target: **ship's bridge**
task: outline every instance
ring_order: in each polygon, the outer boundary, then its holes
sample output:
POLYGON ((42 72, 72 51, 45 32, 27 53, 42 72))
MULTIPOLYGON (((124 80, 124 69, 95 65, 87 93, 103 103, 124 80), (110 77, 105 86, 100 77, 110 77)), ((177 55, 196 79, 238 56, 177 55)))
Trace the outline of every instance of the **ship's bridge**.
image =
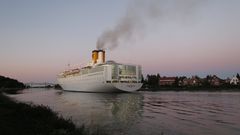
POLYGON ((106 62, 106 64, 109 63, 107 64, 111 65, 111 72, 107 72, 110 73, 110 76, 107 77, 109 77, 107 81, 108 82, 112 82, 116 83, 114 82, 131 83, 129 82, 134 83, 140 83, 141 81, 141 67, 137 65, 128 65, 116 63, 113 61, 108 61, 110 62, 106 62))

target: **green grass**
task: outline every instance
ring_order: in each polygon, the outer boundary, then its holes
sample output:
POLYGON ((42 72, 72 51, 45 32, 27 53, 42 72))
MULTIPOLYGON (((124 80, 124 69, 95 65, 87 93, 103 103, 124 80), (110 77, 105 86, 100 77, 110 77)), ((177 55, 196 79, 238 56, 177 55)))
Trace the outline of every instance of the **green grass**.
MULTIPOLYGON (((3 135, 86 135, 90 134, 88 130, 82 126, 81 128, 77 128, 70 119, 67 120, 60 116, 56 113, 54 112, 48 107, 40 105, 27 104, 23 103, 19 103, 12 100, 0 92, 0 134, 3 135)), ((93 134, 101 134, 99 133, 90 133, 93 134)))

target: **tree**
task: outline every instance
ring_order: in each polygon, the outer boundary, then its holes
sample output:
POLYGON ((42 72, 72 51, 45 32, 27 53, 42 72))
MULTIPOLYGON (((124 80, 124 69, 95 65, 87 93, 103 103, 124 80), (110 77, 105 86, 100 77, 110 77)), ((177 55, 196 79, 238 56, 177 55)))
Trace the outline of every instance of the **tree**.
POLYGON ((147 83, 149 87, 154 88, 158 87, 159 85, 159 84, 160 74, 158 78, 158 75, 147 75, 147 83))
POLYGON ((156 77, 157 77, 156 84, 158 87, 159 85, 160 77, 161 79, 159 72, 156 77))
POLYGON ((0 76, 0 88, 23 88, 26 86, 24 84, 14 79, 8 78, 9 77, 0 76))
POLYGON ((206 87, 210 87, 211 81, 212 80, 212 76, 211 75, 207 75, 206 78, 203 79, 202 85, 206 87))
POLYGON ((157 79, 160 80, 160 74, 158 72, 157 76, 157 79))
POLYGON ((240 78, 240 76, 238 72, 236 76, 239 80, 240 78))
POLYGON ((144 77, 145 76, 141 75, 141 83, 144 83, 144 77))
POLYGON ((179 84, 180 78, 177 76, 175 79, 175 81, 173 85, 176 87, 180 85, 177 84, 179 84))

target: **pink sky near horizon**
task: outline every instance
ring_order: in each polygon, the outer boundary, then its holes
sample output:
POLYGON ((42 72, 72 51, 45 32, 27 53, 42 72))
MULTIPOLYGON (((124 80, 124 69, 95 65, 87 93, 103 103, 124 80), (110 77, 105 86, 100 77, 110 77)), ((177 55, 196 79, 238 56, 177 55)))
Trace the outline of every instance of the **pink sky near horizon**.
MULTIPOLYGON (((0 1, 0 15, 1 19, 0 26, 0 75, 11 77, 23 82, 56 82, 56 75, 60 72, 67 69, 69 62, 73 67, 82 66, 91 60, 91 51, 96 48, 96 42, 101 33, 105 30, 113 27, 124 14, 130 0, 126 0, 114 2, 104 1, 100 4, 96 1, 74 1, 70 2, 58 1, 41 1, 35 2, 28 0, 20 1, 15 0, 11 1, 0 1)), ((236 0, 210 0, 196 11, 190 19, 184 20, 170 20, 158 21, 151 23, 132 40, 129 42, 123 42, 114 51, 106 50, 106 54, 107 60, 114 60, 121 63, 127 63, 138 64, 142 66, 144 75, 149 74, 159 74, 163 76, 176 76, 185 75, 189 77, 192 75, 200 75, 202 78, 209 74, 215 74, 222 78, 231 77, 240 72, 240 37, 239 39, 240 31, 240 8, 240 1, 236 0)))

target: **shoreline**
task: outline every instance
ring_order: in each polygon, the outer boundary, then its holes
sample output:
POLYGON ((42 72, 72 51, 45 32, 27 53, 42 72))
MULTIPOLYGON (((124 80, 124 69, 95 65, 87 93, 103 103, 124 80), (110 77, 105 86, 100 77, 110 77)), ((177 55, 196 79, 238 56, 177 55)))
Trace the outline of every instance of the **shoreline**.
POLYGON ((154 92, 169 91, 180 92, 184 92, 188 91, 189 92, 240 92, 240 87, 230 87, 232 88, 228 87, 161 87, 157 88, 142 88, 137 91, 145 91, 154 92))
POLYGON ((0 119, 1 135, 17 135, 15 134, 24 135, 32 135, 37 134, 42 135, 40 134, 49 135, 88 135, 90 134, 89 130, 84 127, 85 126, 80 127, 76 127, 74 123, 69 119, 65 119, 57 113, 51 110, 49 107, 41 105, 28 104, 15 101, 10 98, 0 91, 0 119))

